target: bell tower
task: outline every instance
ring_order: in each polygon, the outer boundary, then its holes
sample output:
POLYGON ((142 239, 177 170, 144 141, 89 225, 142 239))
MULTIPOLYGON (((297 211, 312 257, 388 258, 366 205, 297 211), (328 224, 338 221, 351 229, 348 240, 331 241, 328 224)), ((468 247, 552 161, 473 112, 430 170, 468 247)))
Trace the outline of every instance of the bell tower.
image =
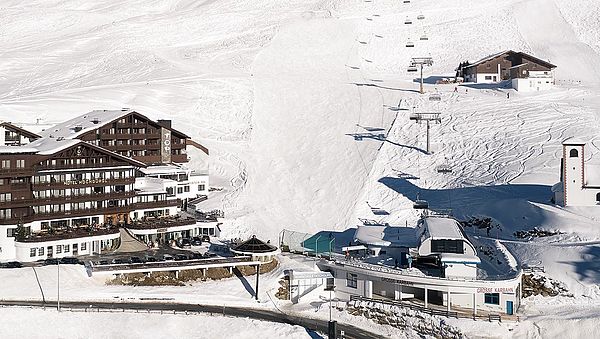
POLYGON ((563 144, 563 171, 562 175, 563 181, 564 203, 565 206, 572 205, 585 205, 586 203, 583 191, 585 181, 584 152, 585 142, 579 141, 571 138, 564 141, 563 144))

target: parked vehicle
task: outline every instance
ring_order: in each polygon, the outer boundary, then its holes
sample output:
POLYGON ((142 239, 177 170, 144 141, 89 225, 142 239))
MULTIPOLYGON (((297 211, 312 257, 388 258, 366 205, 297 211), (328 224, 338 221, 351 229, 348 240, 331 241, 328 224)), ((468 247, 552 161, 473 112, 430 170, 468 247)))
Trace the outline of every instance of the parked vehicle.
POLYGON ((205 258, 212 258, 218 256, 214 253, 205 252, 204 255, 205 258))
POLYGON ((210 242, 210 236, 208 235, 203 235, 201 239, 204 242, 210 242))
POLYGON ((191 245, 194 246, 201 246, 202 244, 202 240, 201 238, 196 236, 197 237, 193 237, 191 241, 191 245))
POLYGON ((121 258, 116 258, 112 260, 111 263, 114 264, 125 264, 124 260, 121 258))
POLYGON ((192 248, 191 247, 191 240, 188 238, 185 238, 181 239, 180 247, 186 249, 192 248))
POLYGON ((48 258, 43 261, 43 265, 57 265, 59 261, 57 258, 48 258))
POLYGON ((146 256, 145 261, 148 263, 152 262, 156 262, 158 261, 157 258, 156 258, 152 256, 146 256))
POLYGON ((142 264, 143 262, 143 261, 140 257, 134 256, 130 258, 131 263, 134 264, 142 264))
POLYGON ((65 258, 60 258, 60 263, 63 264, 73 264, 78 265, 76 264, 81 264, 80 260, 79 262, 79 259, 72 257, 63 257, 65 258))
POLYGON ((201 253, 197 252, 192 252, 192 259, 202 259, 203 257, 201 253))
POLYGON ((163 254, 162 259, 164 261, 172 261, 174 260, 173 256, 172 256, 169 254, 163 254))
POLYGON ((22 268, 23 266, 20 262, 16 261, 10 261, 12 262, 8 262, 3 264, 2 263, 0 267, 3 268, 22 268))
POLYGON ((175 260, 178 261, 187 260, 189 259, 187 255, 183 254, 178 254, 175 256, 175 260))
POLYGON ((100 260, 99 262, 98 260, 98 265, 109 265, 109 262, 106 260, 100 260))

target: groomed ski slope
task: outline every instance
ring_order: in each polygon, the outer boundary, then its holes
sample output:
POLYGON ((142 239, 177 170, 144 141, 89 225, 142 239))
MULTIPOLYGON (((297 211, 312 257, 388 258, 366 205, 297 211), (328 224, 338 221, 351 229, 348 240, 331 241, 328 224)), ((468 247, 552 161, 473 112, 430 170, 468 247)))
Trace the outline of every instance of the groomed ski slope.
MULTIPOLYGON (((228 219, 223 232, 229 237, 255 234, 274 240, 283 227, 309 233, 325 229, 343 230, 364 218, 395 224, 413 224, 419 215, 410 207, 418 192, 436 208, 452 208, 458 217, 487 215, 502 225, 497 235, 522 264, 542 262, 549 274, 565 283, 577 298, 552 302, 560 305, 573 304, 586 310, 567 324, 594 322, 600 311, 599 212, 594 208, 560 209, 549 204, 550 188, 558 179, 561 140, 571 136, 589 140, 585 153, 591 163, 600 163, 598 118, 600 98, 600 3, 593 0, 496 0, 402 1, 267 0, 249 1, 135 0, 122 3, 113 1, 39 0, 28 1, 4 0, 0 6, 0 117, 35 131, 93 109, 133 108, 154 118, 171 118, 175 127, 211 149, 210 165, 212 185, 224 187, 207 202, 206 208, 223 208, 228 219), (557 87, 549 92, 527 94, 484 86, 461 86, 456 94, 453 85, 434 85, 436 78, 453 75, 458 62, 477 59, 507 49, 526 51, 557 65, 557 87), (418 94, 414 74, 405 72, 411 57, 432 56, 435 65, 425 70, 427 92, 439 91, 443 100, 438 103, 418 94), (441 111, 442 123, 431 127, 433 155, 424 155, 425 128, 407 119, 413 107, 415 112, 441 111), (535 227, 558 230, 566 234, 526 243, 512 238, 513 231, 535 227), (450 164, 452 174, 436 173, 436 165, 450 164), (404 47, 409 40, 415 43, 415 48, 404 47), (403 24, 408 16, 414 24, 403 24), (425 33, 430 40, 418 40, 425 33), (386 134, 384 142, 377 135, 386 134)), ((532 319, 548 329, 523 326, 523 335, 545 337, 557 330, 551 316, 532 319)), ((548 315, 555 309, 536 299, 524 307, 532 314, 543 308, 548 315)), ((204 166, 205 157, 191 149, 192 165, 204 166)), ((580 326, 580 336, 595 334, 590 327, 580 326)))

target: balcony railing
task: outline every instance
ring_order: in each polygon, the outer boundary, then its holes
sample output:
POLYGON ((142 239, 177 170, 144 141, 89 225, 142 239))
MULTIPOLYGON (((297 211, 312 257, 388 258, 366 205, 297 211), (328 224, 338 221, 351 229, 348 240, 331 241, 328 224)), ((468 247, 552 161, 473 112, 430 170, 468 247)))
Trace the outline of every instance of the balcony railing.
POLYGON ((96 201, 114 199, 127 199, 135 196, 135 191, 129 191, 127 192, 96 193, 90 194, 63 196, 55 196, 40 198, 5 201, 8 207, 13 208, 27 206, 34 206, 50 204, 55 204, 80 202, 96 201))
POLYGON ((34 233, 24 238, 15 240, 16 242, 27 243, 44 242, 60 240, 72 239, 115 234, 119 234, 119 228, 115 226, 109 227, 96 227, 86 226, 84 227, 79 227, 67 229, 63 229, 55 230, 51 232, 47 230, 34 233))
POLYGON ((195 218, 187 217, 174 216, 172 217, 146 218, 143 218, 125 226, 128 228, 140 230, 143 229, 153 229, 173 227, 189 225, 193 225, 197 223, 195 218))

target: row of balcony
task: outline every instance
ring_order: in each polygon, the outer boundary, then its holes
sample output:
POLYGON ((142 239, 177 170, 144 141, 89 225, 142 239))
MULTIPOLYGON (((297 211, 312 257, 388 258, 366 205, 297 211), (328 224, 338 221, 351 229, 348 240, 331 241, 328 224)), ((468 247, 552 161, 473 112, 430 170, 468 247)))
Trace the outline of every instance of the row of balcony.
POLYGON ((22 207, 55 204, 85 202, 106 200, 111 199, 125 199, 133 197, 136 195, 136 191, 128 191, 124 192, 94 193, 90 194, 74 195, 54 196, 30 199, 23 199, 7 201, 5 202, 8 208, 17 208, 22 207))
POLYGON ((169 200, 145 202, 136 202, 123 206, 118 206, 94 208, 88 208, 65 211, 58 211, 38 213, 34 213, 32 209, 29 210, 31 214, 25 216, 19 217, 16 216, 9 218, 0 219, 0 224, 5 225, 16 224, 20 222, 26 223, 38 220, 47 220, 64 218, 81 217, 97 215, 101 215, 123 213, 128 213, 137 209, 163 208, 179 206, 182 202, 178 199, 176 200, 169 200))

